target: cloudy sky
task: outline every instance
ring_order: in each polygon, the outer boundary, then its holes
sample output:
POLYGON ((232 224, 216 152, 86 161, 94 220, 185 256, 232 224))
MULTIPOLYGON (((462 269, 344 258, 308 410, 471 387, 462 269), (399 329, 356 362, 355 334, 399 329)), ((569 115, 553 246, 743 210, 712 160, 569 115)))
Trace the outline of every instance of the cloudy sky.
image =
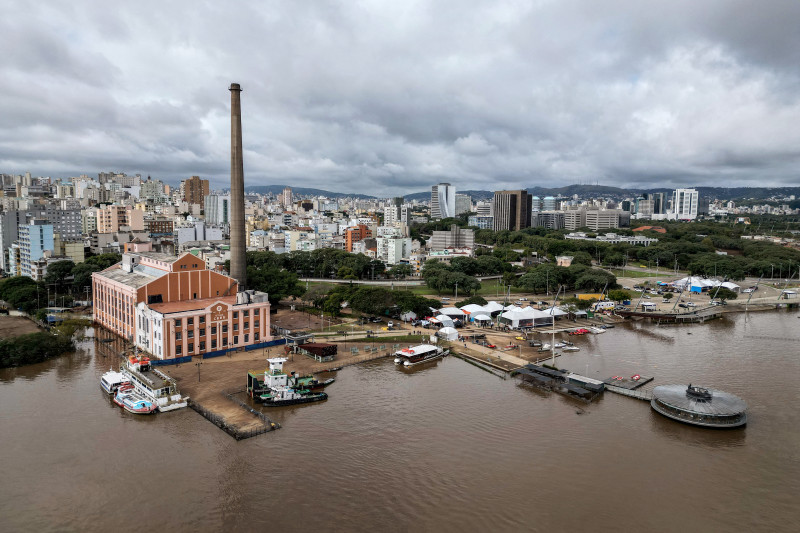
POLYGON ((283 184, 383 195, 421 191, 442 180, 464 190, 597 183, 616 186, 735 185, 800 185, 800 3, 795 0, 746 1, 478 0, 245 1, 0 1, 3 44, 0 56, 0 172, 60 177, 114 170, 153 176, 172 182, 199 174, 221 188, 229 180, 230 82, 242 84, 246 185, 283 184))

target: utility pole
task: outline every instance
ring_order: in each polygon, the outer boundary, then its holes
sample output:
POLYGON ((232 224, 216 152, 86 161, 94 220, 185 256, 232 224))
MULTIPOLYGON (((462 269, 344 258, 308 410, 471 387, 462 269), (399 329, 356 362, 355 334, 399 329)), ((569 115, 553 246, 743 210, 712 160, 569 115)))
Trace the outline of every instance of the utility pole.
POLYGON ((200 372, 200 368, 203 363, 201 362, 203 361, 199 361, 194 364, 197 366, 198 370, 198 382, 200 382, 201 375, 200 372))

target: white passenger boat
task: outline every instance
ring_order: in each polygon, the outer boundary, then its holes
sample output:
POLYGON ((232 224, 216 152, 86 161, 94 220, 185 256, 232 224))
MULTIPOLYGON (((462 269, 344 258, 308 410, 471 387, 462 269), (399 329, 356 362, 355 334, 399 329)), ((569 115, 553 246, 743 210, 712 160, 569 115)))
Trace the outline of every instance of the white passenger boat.
POLYGON ((562 350, 566 352, 568 351, 572 352, 581 350, 580 349, 580 348, 576 346, 572 345, 567 345, 562 348, 562 350))
POLYGON ((100 381, 101 387, 106 393, 111 394, 115 393, 121 384, 128 382, 128 380, 121 372, 117 372, 112 369, 102 375, 100 381))
POLYGON ((143 357, 131 356, 121 368, 121 372, 133 385, 136 391, 155 404, 160 412, 164 412, 186 407, 188 403, 188 397, 182 397, 174 380, 163 372, 152 367, 149 358, 143 357))
POLYGON ((592 326, 591 325, 588 329, 594 334, 601 334, 606 332, 606 329, 592 326))
POLYGON ((394 364, 401 365, 404 367, 408 367, 437 359, 449 354, 449 350, 444 349, 433 345, 424 344, 404 349, 395 352, 394 364))

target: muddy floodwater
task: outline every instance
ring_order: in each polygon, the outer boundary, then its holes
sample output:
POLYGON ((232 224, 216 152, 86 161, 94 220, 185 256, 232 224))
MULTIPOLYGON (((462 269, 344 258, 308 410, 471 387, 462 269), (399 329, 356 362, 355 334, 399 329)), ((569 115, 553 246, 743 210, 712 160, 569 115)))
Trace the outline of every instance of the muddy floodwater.
POLYGON ((190 409, 144 417, 121 412, 99 388, 99 377, 111 364, 88 340, 76 354, 26 368, 0 370, 0 531, 233 531, 276 530, 577 531, 797 531, 800 514, 800 319, 796 310, 731 315, 703 325, 661 327, 643 323, 624 324, 604 334, 573 339, 581 350, 559 357, 558 366, 595 377, 653 375, 655 385, 689 382, 734 393, 748 402, 748 426, 737 430, 711 430, 687 426, 657 415, 645 402, 608 393, 590 406, 510 379, 504 380, 453 357, 410 372, 398 368, 388 359, 339 370, 326 402, 271 411, 283 429, 237 442, 190 409))

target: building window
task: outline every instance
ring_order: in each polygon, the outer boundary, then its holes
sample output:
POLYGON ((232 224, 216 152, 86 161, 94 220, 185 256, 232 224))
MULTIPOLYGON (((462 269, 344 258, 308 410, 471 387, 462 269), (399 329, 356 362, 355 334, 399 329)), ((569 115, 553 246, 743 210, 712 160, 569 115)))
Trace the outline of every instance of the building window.
POLYGON ((243 316, 245 317, 249 317, 249 310, 244 310, 243 312, 243 316))
POLYGON ((216 339, 212 339, 211 342, 211 347, 212 349, 216 349, 217 347, 217 341, 216 339))
POLYGON ((205 336, 206 334, 206 330, 205 328, 201 328, 199 331, 199 335, 201 336, 205 336))
POLYGON ((249 334, 245 334, 244 337, 244 342, 247 343, 249 342, 249 334))
POLYGON ((180 328, 182 324, 182 320, 180 318, 176 318, 178 319, 175 319, 175 326, 176 328, 180 328))
POLYGON ((260 327, 260 322, 257 320, 255 320, 253 325, 256 329, 260 327))
POLYGON ((191 339, 192 338, 194 337, 194 330, 188 330, 187 333, 187 338, 191 339))
POLYGON ((205 351, 206 347, 206 345, 205 341, 201 341, 199 344, 199 351, 205 351))
POLYGON ((183 346, 179 345, 177 346, 175 351, 176 355, 181 355, 182 353, 182 347, 183 346))
POLYGON ((228 331, 228 325, 226 324, 225 323, 222 327, 222 333, 227 333, 228 331))
POLYGON ((238 331, 239 329, 239 325, 238 323, 234 323, 233 326, 233 331, 238 331))
POLYGON ((206 322, 206 318, 205 316, 201 316, 200 318, 199 316, 199 322, 200 324, 204 324, 206 322))
POLYGON ((234 319, 238 318, 239 313, 237 312, 239 311, 234 311, 233 313, 233 317, 234 319))
POLYGON ((188 352, 190 353, 194 352, 194 345, 193 343, 189 343, 188 346, 188 352))
POLYGON ((254 316, 259 316, 259 309, 258 308, 254 309, 254 313, 253 311, 254 316))
POLYGON ((212 335, 216 335, 217 333, 217 326, 212 326, 211 329, 211 333, 212 335))
POLYGON ((239 339, 238 335, 235 335, 233 338, 233 344, 235 345, 239 343, 239 339))
POLYGON ((223 337, 222 341, 222 345, 227 347, 228 341, 227 337, 223 337))
POLYGON ((194 323, 193 317, 189 317, 191 318, 187 318, 187 325, 193 325, 194 323))
POLYGON ((260 336, 258 332, 257 332, 255 333, 254 334, 254 341, 256 342, 260 340, 260 336))
POLYGON ((180 332, 176 332, 175 335, 175 340, 178 341, 182 340, 182 333, 180 332))

